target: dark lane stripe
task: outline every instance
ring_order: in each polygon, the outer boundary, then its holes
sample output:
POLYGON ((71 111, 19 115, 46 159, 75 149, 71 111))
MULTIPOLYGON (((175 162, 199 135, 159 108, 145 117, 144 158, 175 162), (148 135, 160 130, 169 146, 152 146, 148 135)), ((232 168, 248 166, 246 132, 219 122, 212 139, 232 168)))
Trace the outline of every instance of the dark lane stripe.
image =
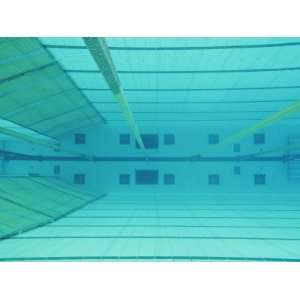
POLYGON ((236 261, 271 262, 300 262, 300 258, 287 258, 265 257, 247 257, 223 256, 179 256, 141 256, 138 255, 134 256, 56 256, 48 257, 50 256, 42 257, 16 257, 0 258, 0 261, 4 262, 19 261, 64 261, 87 260, 103 260, 107 261, 116 260, 120 261, 123 260, 133 261, 140 260, 150 260, 154 261, 163 260, 175 260, 198 261, 236 261))
MULTIPOLYGON (((249 162, 285 162, 296 159, 300 159, 300 154, 287 155, 279 156, 257 156, 256 157, 256 153, 242 156, 235 156, 231 157, 227 156, 213 157, 205 157, 198 155, 186 157, 144 157, 140 156, 124 157, 103 157, 93 156, 92 159, 94 162, 103 161, 107 162, 114 161, 124 161, 128 162, 131 161, 148 162, 152 161, 157 162, 219 162, 242 162, 240 161, 249 162)), ((21 154, 11 155, 9 153, 4 155, 6 160, 25 161, 91 161, 91 157, 75 156, 52 156, 30 155, 25 155, 21 154)))
MULTIPOLYGON (((129 104, 140 105, 167 105, 174 104, 179 105, 177 104, 191 105, 198 104, 196 105, 211 104, 234 104, 239 104, 260 103, 272 103, 291 102, 295 102, 300 100, 300 96, 298 99, 289 99, 267 100, 256 100, 234 101, 227 100, 217 101, 209 101, 205 100, 193 101, 143 101, 129 101, 129 104)), ((91 102, 95 104, 109 105, 113 104, 114 105, 117 103, 112 101, 110 102, 99 101, 90 99, 91 102)))
MULTIPOLYGON (((158 70, 118 70, 116 71, 120 74, 206 74, 229 73, 247 73, 268 72, 272 72, 295 71, 299 71, 300 67, 284 67, 280 68, 268 68, 246 69, 239 69, 217 70, 166 70, 162 71, 158 70)), ((101 71, 97 70, 68 69, 64 70, 69 73, 95 74, 101 74, 101 71)))
MULTIPOLYGON (((239 211, 246 212, 250 211, 261 212, 300 212, 300 209, 249 209, 238 209, 234 208, 232 209, 224 208, 226 209, 206 208, 192 208, 192 211, 232 211, 241 212, 239 211)), ((172 206, 168 209, 148 209, 142 208, 122 209, 91 209, 93 208, 86 209, 82 209, 81 212, 92 211, 114 211, 112 212, 119 211, 131 211, 129 212, 144 211, 156 212, 159 211, 178 211, 182 212, 183 209, 189 209, 189 207, 184 207, 180 209, 173 209, 172 206)))
POLYGON ((51 44, 43 44, 44 47, 50 49, 79 49, 88 50, 86 46, 82 45, 84 46, 74 45, 63 45, 55 44, 57 45, 51 44))
MULTIPOLYGON (((285 86, 263 87, 251 87, 229 88, 196 88, 192 89, 180 88, 158 88, 152 89, 154 88, 139 88, 141 89, 135 88, 137 89, 129 88, 124 88, 124 91, 131 92, 186 92, 213 91, 231 91, 252 90, 266 90, 287 89, 300 89, 300 85, 295 85, 297 86, 285 86)), ((80 88, 80 90, 85 91, 111 91, 110 89, 102 88, 80 88)))
MULTIPOLYGON (((216 111, 133 111, 133 114, 239 114, 243 113, 247 114, 252 113, 274 113, 279 111, 277 110, 267 110, 247 111, 249 110, 243 111, 220 111, 214 110, 216 111)), ((121 111, 101 111, 102 114, 123 114, 123 112, 121 111)))
MULTIPOLYGON (((182 209, 192 208, 194 211, 203 206, 208 206, 212 207, 219 206, 270 206, 274 207, 274 205, 287 206, 300 206, 300 201, 296 199, 297 200, 288 200, 285 202, 281 202, 266 200, 261 199, 261 202, 242 203, 238 202, 218 203, 202 202, 201 198, 191 203, 185 203, 185 207, 180 203, 176 202, 167 204, 166 202, 159 203, 164 207, 170 207, 170 204, 174 207, 174 205, 181 208, 177 210, 183 211, 182 209)), ((109 207, 114 207, 114 205, 118 206, 122 205, 127 207, 131 205, 141 205, 141 202, 126 202, 124 199, 124 202, 120 201, 112 201, 110 202, 106 202, 91 204, 88 209, 84 209, 84 211, 88 210, 92 211, 97 210, 102 211, 102 209, 106 204, 109 207)), ((154 207, 151 202, 145 207, 154 207)), ((169 208, 163 209, 158 208, 158 210, 162 211, 164 210, 169 211, 169 208)))
MULTIPOLYGON (((264 48, 283 47, 287 47, 300 46, 300 42, 287 42, 285 43, 269 43, 257 44, 241 45, 207 46, 201 46, 179 47, 130 47, 114 46, 110 46, 109 49, 115 51, 154 51, 183 51, 190 50, 214 50, 237 49, 243 49, 264 48)), ((57 44, 55 45, 47 44, 43 44, 44 47, 51 49, 87 49, 87 47, 83 45, 82 46, 76 45, 61 45, 57 44)))
MULTIPOLYGON (((156 119, 145 120, 141 119, 136 119, 137 122, 182 122, 226 122, 245 121, 260 121, 264 118, 240 118, 236 119, 192 119, 188 120, 176 119, 171 119, 167 120, 163 119, 162 120, 156 119)), ((110 119, 107 121, 112 122, 125 122, 124 119, 110 119)), ((280 121, 296 120, 300 120, 300 118, 286 118, 280 121)))
POLYGON ((241 225, 243 226, 217 225, 166 225, 168 224, 162 225, 142 225, 144 224, 136 225, 119 224, 117 225, 96 225, 86 224, 80 225, 80 224, 58 225, 52 225, 50 224, 44 227, 67 228, 86 228, 84 227, 90 228, 94 228, 92 227, 99 228, 117 228, 121 227, 132 228, 225 228, 238 229, 242 228, 253 229, 300 229, 300 226, 249 226, 251 225, 247 226, 241 225))
POLYGON ((180 240, 181 239, 185 240, 187 239, 210 240, 249 240, 272 241, 296 241, 296 242, 300 241, 300 238, 281 238, 259 237, 233 237, 211 236, 135 236, 131 235, 123 236, 119 235, 113 236, 108 236, 35 236, 31 236, 20 237, 22 236, 11 237, 10 240, 32 240, 43 239, 41 240, 48 239, 176 239, 180 240))
POLYGON ((285 220, 300 220, 300 217, 204 217, 206 216, 198 217, 193 217, 173 216, 158 216, 160 217, 152 216, 108 216, 102 215, 104 216, 98 215, 100 216, 68 216, 64 218, 67 219, 125 219, 131 218, 138 219, 242 219, 240 220, 249 219, 261 219, 266 220, 264 219, 285 220))
POLYGON ((179 47, 127 47, 113 46, 109 47, 111 51, 112 50, 116 50, 121 51, 119 50, 134 51, 177 51, 198 50, 215 50, 236 49, 243 49, 264 48, 280 47, 295 46, 299 46, 300 42, 289 42, 285 43, 270 43, 258 44, 240 45, 208 46, 201 46, 179 47))

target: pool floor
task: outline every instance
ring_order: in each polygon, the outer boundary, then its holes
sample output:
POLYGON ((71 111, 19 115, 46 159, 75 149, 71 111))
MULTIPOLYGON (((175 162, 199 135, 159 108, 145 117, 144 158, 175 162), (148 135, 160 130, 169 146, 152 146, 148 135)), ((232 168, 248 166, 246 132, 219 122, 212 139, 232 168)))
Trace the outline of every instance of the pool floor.
POLYGON ((110 261, 119 260, 160 260, 239 261, 300 261, 300 201, 296 195, 268 195, 250 194, 244 195, 174 194, 109 194, 103 198, 99 199, 77 211, 55 222, 0 242, 0 261, 27 261, 60 260, 64 261, 85 260, 106 260, 110 261))

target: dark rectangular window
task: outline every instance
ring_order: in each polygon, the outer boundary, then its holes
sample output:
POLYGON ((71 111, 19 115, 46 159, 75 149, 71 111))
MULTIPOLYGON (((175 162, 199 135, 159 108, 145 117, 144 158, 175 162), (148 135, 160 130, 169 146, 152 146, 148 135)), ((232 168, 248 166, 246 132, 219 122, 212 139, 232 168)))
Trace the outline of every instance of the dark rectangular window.
POLYGON ((119 143, 123 145, 127 144, 126 145, 130 144, 130 135, 128 134, 120 134, 119 139, 119 143))
POLYGON ((40 175, 40 173, 28 173, 28 176, 35 177, 39 177, 40 175))
POLYGON ((168 185, 172 185, 175 184, 175 178, 174 174, 164 174, 164 184, 168 185))
POLYGON ((265 144, 265 135, 261 133, 258 133, 253 135, 254 140, 254 144, 265 144))
POLYGON ((219 175, 215 174, 212 174, 208 175, 208 184, 211 185, 219 185, 220 182, 219 175))
MULTIPOLYGON (((142 134, 141 137, 143 142, 146 149, 154 149, 158 148, 159 141, 158 140, 158 135, 156 134, 142 134)), ((138 148, 139 150, 140 147, 136 141, 136 148, 138 148)))
POLYGON ((164 137, 164 144, 167 145, 171 145, 175 144, 175 135, 173 134, 165 134, 164 137))
POLYGON ((61 171, 60 166, 61 165, 54 165, 53 169, 53 173, 56 174, 60 174, 61 171))
POLYGON ((85 174, 74 174, 74 180, 73 178, 74 184, 85 184, 85 174))
POLYGON ((257 185, 265 185, 266 183, 266 178, 265 174, 255 174, 254 177, 254 183, 257 185))
POLYGON ((119 177, 119 184, 123 185, 127 185, 130 184, 130 175, 128 174, 120 174, 119 177))
POLYGON ((233 144, 233 152, 240 152, 240 144, 233 144))
POLYGON ((158 184, 158 170, 136 170, 135 174, 135 178, 136 184, 141 185, 153 185, 158 184))
POLYGON ((86 135, 81 133, 77 133, 74 135, 75 143, 76 144, 86 144, 86 135))
POLYGON ((217 134, 209 134, 208 137, 208 143, 211 144, 218 144, 219 142, 219 135, 217 134))
POLYGON ((234 174, 236 175, 240 175, 240 166, 234 166, 234 174))

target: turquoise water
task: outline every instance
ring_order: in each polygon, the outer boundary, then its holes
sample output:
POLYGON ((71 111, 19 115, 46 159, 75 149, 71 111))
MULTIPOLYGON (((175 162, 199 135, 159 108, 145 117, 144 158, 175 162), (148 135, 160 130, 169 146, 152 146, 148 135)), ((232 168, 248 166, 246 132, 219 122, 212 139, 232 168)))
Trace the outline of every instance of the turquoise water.
POLYGON ((0 72, 0 238, 0 261, 28 260, 65 261, 81 260, 194 261, 300 261, 300 149, 299 121, 300 101, 300 51, 300 38, 105 38, 106 48, 96 48, 96 55, 91 51, 83 38, 22 38, 0 39, 0 62, 3 66, 0 72), (136 143, 140 136, 144 149, 136 143), (105 58, 98 58, 102 50, 105 58))
POLYGON ((29 260, 170 260, 210 260, 214 261, 225 260, 285 261, 298 259, 299 250, 299 205, 295 199, 291 197, 283 199, 262 199, 261 195, 254 195, 246 201, 244 194, 229 198, 225 195, 216 196, 212 195, 159 195, 111 194, 56 222, 2 242, 0 253, 2 258, 29 260))

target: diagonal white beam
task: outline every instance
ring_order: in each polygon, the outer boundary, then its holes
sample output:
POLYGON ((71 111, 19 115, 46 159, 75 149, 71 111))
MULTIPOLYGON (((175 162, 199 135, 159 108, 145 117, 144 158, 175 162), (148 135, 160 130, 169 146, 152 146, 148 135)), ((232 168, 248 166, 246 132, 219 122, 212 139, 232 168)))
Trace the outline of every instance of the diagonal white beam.
POLYGON ((137 125, 133 114, 130 108, 122 87, 115 67, 108 47, 104 38, 88 37, 83 38, 86 45, 98 67, 102 73, 106 81, 114 95, 121 108, 123 113, 134 136, 141 149, 145 150, 145 149, 140 133, 139 129, 137 125))

